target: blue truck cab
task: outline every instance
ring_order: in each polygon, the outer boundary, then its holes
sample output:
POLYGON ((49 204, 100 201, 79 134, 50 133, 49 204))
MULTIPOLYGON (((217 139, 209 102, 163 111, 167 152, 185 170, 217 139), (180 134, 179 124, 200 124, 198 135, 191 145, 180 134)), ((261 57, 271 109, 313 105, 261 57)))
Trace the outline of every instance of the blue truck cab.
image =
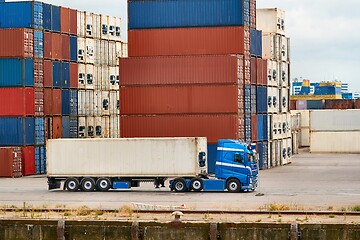
MULTIPOLYGON (((256 151, 256 144, 246 144, 237 140, 218 140, 215 172, 215 176, 205 175, 196 177, 191 179, 187 178, 177 178, 170 181, 170 189, 176 192, 195 191, 222 191, 226 190, 229 192, 255 191, 258 183, 258 154, 256 151)), ((199 156, 199 163, 202 159, 199 156)))

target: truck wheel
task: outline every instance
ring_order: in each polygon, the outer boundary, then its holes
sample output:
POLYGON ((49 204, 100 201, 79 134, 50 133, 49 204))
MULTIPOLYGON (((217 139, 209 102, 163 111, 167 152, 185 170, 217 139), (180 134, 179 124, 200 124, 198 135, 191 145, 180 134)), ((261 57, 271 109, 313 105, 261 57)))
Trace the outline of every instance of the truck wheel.
POLYGON ((182 178, 178 178, 174 180, 173 185, 173 190, 176 192, 185 192, 186 190, 186 184, 184 179, 182 178))
POLYGON ((227 185, 227 189, 229 192, 236 193, 240 192, 241 188, 240 181, 236 179, 230 179, 229 181, 228 179, 227 185))
POLYGON ((72 192, 76 192, 79 188, 79 182, 77 178, 68 178, 65 183, 65 186, 68 191, 72 192))
POLYGON ((94 191, 95 187, 95 181, 91 178, 83 178, 81 182, 81 186, 83 191, 87 192, 91 192, 94 191))
POLYGON ((193 178, 191 181, 190 185, 191 189, 191 190, 196 191, 201 191, 203 188, 203 184, 202 179, 198 178, 193 178))
POLYGON ((109 179, 107 178, 99 178, 97 181, 97 189, 100 191, 105 192, 109 190, 111 186, 111 183, 109 179))

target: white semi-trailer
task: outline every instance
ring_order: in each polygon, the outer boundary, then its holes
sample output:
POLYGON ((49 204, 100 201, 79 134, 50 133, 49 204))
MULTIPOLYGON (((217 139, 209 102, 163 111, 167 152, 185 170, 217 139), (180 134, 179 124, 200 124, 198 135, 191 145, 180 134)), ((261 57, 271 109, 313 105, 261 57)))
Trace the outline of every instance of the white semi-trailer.
POLYGON ((146 182, 153 181, 156 187, 163 186, 166 179, 175 179, 170 182, 170 189, 180 192, 191 190, 197 191, 206 190, 222 190, 227 189, 234 192, 245 190, 254 190, 257 182, 257 160, 256 153, 251 147, 234 140, 220 140, 218 144, 232 144, 227 147, 218 147, 218 159, 216 165, 216 178, 210 178, 207 173, 207 138, 197 137, 199 138, 151 138, 87 139, 64 139, 48 140, 47 145, 47 172, 49 189, 59 188, 64 180, 64 189, 71 191, 92 191, 96 190, 105 191, 112 189, 123 189, 140 186, 140 182, 146 182))

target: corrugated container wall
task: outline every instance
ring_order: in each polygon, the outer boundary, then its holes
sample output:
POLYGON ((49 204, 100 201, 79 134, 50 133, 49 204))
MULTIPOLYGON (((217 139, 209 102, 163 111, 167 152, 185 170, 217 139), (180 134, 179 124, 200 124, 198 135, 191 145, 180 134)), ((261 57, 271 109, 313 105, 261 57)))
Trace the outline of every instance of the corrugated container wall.
POLYGON ((34 88, 0 88, 0 116, 27 116, 35 114, 35 99, 34 88))
POLYGON ((34 59, 5 58, 0 60, 0 87, 13 87, 30 86, 34 86, 34 59))
POLYGON ((0 146, 19 146, 34 145, 35 137, 35 123, 34 118, 30 117, 25 118, 15 117, 0 118, 0 146))
MULTIPOLYGON (((34 55, 34 30, 30 29, 0 29, 0 43, 1 41, 0 50, 0 58, 11 58, 15 57, 22 58, 32 58, 34 55)), ((1 9, 1 4, 0 7, 1 9)))
POLYGON ((153 85, 166 84, 166 85, 181 84, 243 84, 243 56, 197 56, 157 57, 131 58, 120 58, 120 86, 141 85, 153 85), (137 70, 141 65, 141 71, 137 70))
POLYGON ((0 150, 0 167, 1 165, 0 172, 0 177, 21 177, 22 175, 22 151, 20 147, 1 147, 0 150))
POLYGON ((360 131, 360 110, 322 110, 318 111, 310 111, 310 131, 328 131, 330 132, 335 131, 360 131))
POLYGON ((262 31, 250 28, 250 35, 251 45, 250 43, 251 49, 251 55, 257 57, 262 57, 262 31))
POLYGON ((132 0, 128 2, 129 22, 129 29, 167 28, 201 27, 228 26, 249 26, 250 22, 250 0, 215 0, 204 1, 192 0, 184 1, 180 0, 172 1, 140 1, 132 0))
POLYGON ((214 27, 210 28, 190 28, 158 29, 136 30, 128 30, 129 48, 129 57, 144 56, 163 56, 186 55, 211 55, 234 54, 241 54, 250 53, 250 29, 247 27, 214 27))
POLYGON ((32 175, 36 173, 35 164, 35 149, 33 146, 29 146, 27 147, 23 147, 22 150, 22 175, 25 176, 32 175))

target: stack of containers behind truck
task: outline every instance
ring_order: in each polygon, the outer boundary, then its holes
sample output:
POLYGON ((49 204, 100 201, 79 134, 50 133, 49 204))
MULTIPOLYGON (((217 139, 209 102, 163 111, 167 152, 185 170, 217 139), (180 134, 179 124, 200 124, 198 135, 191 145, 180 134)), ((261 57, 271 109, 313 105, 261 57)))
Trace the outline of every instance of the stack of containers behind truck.
MULTIPOLYGON (((205 136, 208 140, 208 152, 209 172, 214 173, 216 161, 215 149, 218 139, 230 138, 250 142, 252 138, 251 133, 251 68, 251 30, 256 24, 256 4, 255 0, 183 1, 141 1, 134 0, 128 1, 129 23, 129 58, 120 60, 120 106, 121 137, 164 137, 205 136)), ((261 33, 256 32, 256 37, 252 40, 256 43, 253 54, 261 57, 261 33)))
POLYGON ((267 59, 267 87, 265 91, 267 96, 265 111, 267 122, 267 133, 268 143, 267 141, 269 160, 266 167, 274 167, 290 163, 293 150, 293 146, 291 136, 290 123, 291 121, 289 103, 290 85, 290 41, 285 35, 285 12, 279 9, 257 9, 257 28, 262 30, 262 55, 263 59, 267 59))
POLYGON ((111 137, 114 138, 119 137, 120 128, 119 127, 119 64, 117 59, 124 56, 125 43, 121 42, 121 19, 114 17, 86 12, 82 11, 78 11, 77 15, 78 23, 77 29, 78 37, 78 73, 77 82, 79 91, 78 94, 78 112, 79 116, 78 135, 81 138, 107 138, 111 137))

